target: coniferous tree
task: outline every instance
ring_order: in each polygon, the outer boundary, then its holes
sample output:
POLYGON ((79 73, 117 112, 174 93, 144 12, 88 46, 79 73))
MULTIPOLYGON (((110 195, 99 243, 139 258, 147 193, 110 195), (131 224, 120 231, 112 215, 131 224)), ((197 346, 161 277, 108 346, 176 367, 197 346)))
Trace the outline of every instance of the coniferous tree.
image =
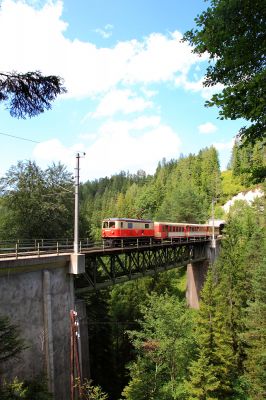
POLYGON ((228 398, 233 394, 232 381, 232 375, 236 368, 232 346, 232 339, 228 328, 223 316, 223 310, 219 308, 219 303, 216 297, 215 290, 215 273, 213 269, 208 275, 202 294, 202 298, 196 331, 196 335, 198 346, 198 358, 190 365, 190 379, 187 383, 188 399, 191 400, 224 399, 228 398))
POLYGON ((18 327, 11 323, 8 317, 0 316, 0 367, 2 367, 4 362, 5 362, 11 358, 16 356, 25 348, 23 340, 19 337, 19 331, 18 327))
MULTIPOLYGON (((248 383, 248 392, 251 398, 252 399, 261 400, 265 398, 266 394, 266 295, 265 297, 266 289, 266 244, 264 232, 260 231, 255 238, 254 236, 253 242, 250 247, 250 261, 255 264, 255 269, 251 279, 251 288, 253 296, 248 305, 245 322, 246 324, 246 329, 244 333, 244 338, 247 344, 247 358, 244 365, 245 367, 245 377, 248 383)), ((265 203, 263 200, 258 202, 258 211, 262 214, 262 218, 265 219, 265 203)))
POLYGON ((26 116, 33 117, 51 108, 51 103, 58 95, 67 92, 60 77, 56 76, 43 76, 40 71, 29 72, 25 73, 18 73, 14 71, 9 73, 0 72, 0 100, 8 104, 8 108, 10 111, 11 116, 19 118, 25 118, 26 116))
POLYGON ((190 368, 191 374, 188 387, 191 393, 190 399, 247 399, 247 385, 244 377, 245 371, 245 365, 248 354, 247 343, 245 337, 249 335, 246 323, 246 312, 249 302, 253 298, 252 277, 256 268, 256 262, 261 260, 260 251, 256 252, 256 246, 260 249, 262 236, 258 211, 240 202, 231 210, 231 216, 228 223, 225 237, 222 243, 222 250, 218 260, 211 270, 203 291, 197 333, 199 348, 199 354, 197 359, 190 368))
POLYGON ((138 352, 138 356, 135 362, 131 365, 130 370, 131 380, 128 385, 124 390, 123 394, 126 399, 131 400, 158 399, 162 400, 181 399, 186 398, 187 393, 184 385, 184 381, 187 376, 188 370, 188 363, 193 358, 194 350, 193 319, 191 316, 191 310, 188 310, 183 302, 179 302, 174 296, 164 295, 152 295, 147 306, 142 307, 143 319, 140 331, 132 331, 129 333, 133 341, 134 346, 138 352))

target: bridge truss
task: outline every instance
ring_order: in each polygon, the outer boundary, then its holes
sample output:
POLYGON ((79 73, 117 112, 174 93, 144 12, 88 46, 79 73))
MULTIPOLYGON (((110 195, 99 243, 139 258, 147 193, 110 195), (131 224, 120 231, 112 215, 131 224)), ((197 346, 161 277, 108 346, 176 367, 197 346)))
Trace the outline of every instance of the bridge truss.
POLYGON ((85 259, 86 269, 85 273, 76 277, 75 282, 75 289, 76 295, 106 287, 119 283, 158 273, 164 271, 189 264, 206 260, 206 246, 208 240, 203 241, 187 242, 176 243, 174 242, 163 243, 150 246, 115 248, 92 252, 85 253, 85 259))

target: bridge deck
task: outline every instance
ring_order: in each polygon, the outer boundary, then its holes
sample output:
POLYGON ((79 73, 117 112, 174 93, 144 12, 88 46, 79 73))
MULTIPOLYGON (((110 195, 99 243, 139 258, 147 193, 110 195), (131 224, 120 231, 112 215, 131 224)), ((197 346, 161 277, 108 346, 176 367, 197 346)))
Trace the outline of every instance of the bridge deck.
POLYGON ((0 274, 12 273, 16 273, 41 269, 47 269, 56 268, 60 266, 67 268, 68 272, 76 274, 75 281, 75 285, 76 293, 80 294, 88 291, 95 290, 122 282, 138 278, 142 276, 153 275, 159 272, 164 271, 188 264, 200 262, 208 258, 206 250, 209 246, 210 240, 206 238, 201 238, 201 240, 179 241, 165 241, 153 243, 132 245, 117 247, 109 247, 89 244, 81 249, 81 254, 85 255, 85 272, 73 271, 69 269, 73 252, 72 246, 67 248, 64 244, 61 248, 58 244, 55 246, 37 247, 21 247, 14 252, 9 250, 5 252, 0 248, 0 274))

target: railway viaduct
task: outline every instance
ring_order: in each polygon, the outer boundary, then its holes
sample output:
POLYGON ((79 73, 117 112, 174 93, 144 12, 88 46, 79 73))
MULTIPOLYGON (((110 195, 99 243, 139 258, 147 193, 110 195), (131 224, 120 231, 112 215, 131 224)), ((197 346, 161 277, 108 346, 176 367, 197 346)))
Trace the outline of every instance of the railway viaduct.
POLYGON ((91 247, 83 248, 80 254, 72 254, 66 248, 62 253, 57 250, 47 255, 38 244, 38 250, 31 249, 26 252, 0 256, 0 315, 8 316, 13 324, 18 326, 27 346, 18 359, 9 361, 5 366, 4 377, 9 378, 31 379, 44 371, 47 375, 49 388, 54 394, 56 400, 70 400, 70 310, 76 310, 78 315, 80 330, 81 364, 83 377, 89 377, 89 358, 86 308, 81 296, 85 293, 122 282, 154 274, 181 266, 187 265, 187 299, 189 306, 199 308, 199 295, 208 266, 213 262, 219 246, 218 241, 203 240, 199 242, 165 243, 141 246, 113 248, 91 247))

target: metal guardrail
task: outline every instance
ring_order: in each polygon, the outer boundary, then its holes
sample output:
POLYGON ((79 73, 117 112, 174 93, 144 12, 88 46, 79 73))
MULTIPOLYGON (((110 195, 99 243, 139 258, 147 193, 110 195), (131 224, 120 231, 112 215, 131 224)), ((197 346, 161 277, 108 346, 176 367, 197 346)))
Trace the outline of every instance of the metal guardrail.
MULTIPOLYGON (((65 253, 73 253, 73 245, 74 247, 73 239, 25 239, 21 240, 8 240, 0 242, 0 259, 7 258, 35 257, 39 257, 50 254, 57 255, 65 253)), ((209 240, 212 238, 206 237, 192 237, 190 238, 175 240, 171 239, 158 241, 154 242, 151 238, 150 242, 144 242, 140 240, 129 242, 127 242, 122 239, 116 247, 121 249, 131 247, 141 248, 148 245, 155 246, 161 243, 162 244, 169 245, 169 243, 194 243, 196 242, 209 240)), ((114 247, 102 240, 101 241, 93 242, 86 238, 84 238, 79 240, 79 249, 80 253, 95 250, 104 250, 114 247)))
MULTIPOLYGON (((73 239, 69 240, 70 239, 24 239, 22 240, 8 240, 0 242, 0 259, 5 258, 34 257, 39 257, 46 254, 54 254, 58 255, 64 253, 73 253, 73 239)), ((92 242, 87 238, 80 240, 80 249, 88 249, 96 246, 95 242, 92 242)))

